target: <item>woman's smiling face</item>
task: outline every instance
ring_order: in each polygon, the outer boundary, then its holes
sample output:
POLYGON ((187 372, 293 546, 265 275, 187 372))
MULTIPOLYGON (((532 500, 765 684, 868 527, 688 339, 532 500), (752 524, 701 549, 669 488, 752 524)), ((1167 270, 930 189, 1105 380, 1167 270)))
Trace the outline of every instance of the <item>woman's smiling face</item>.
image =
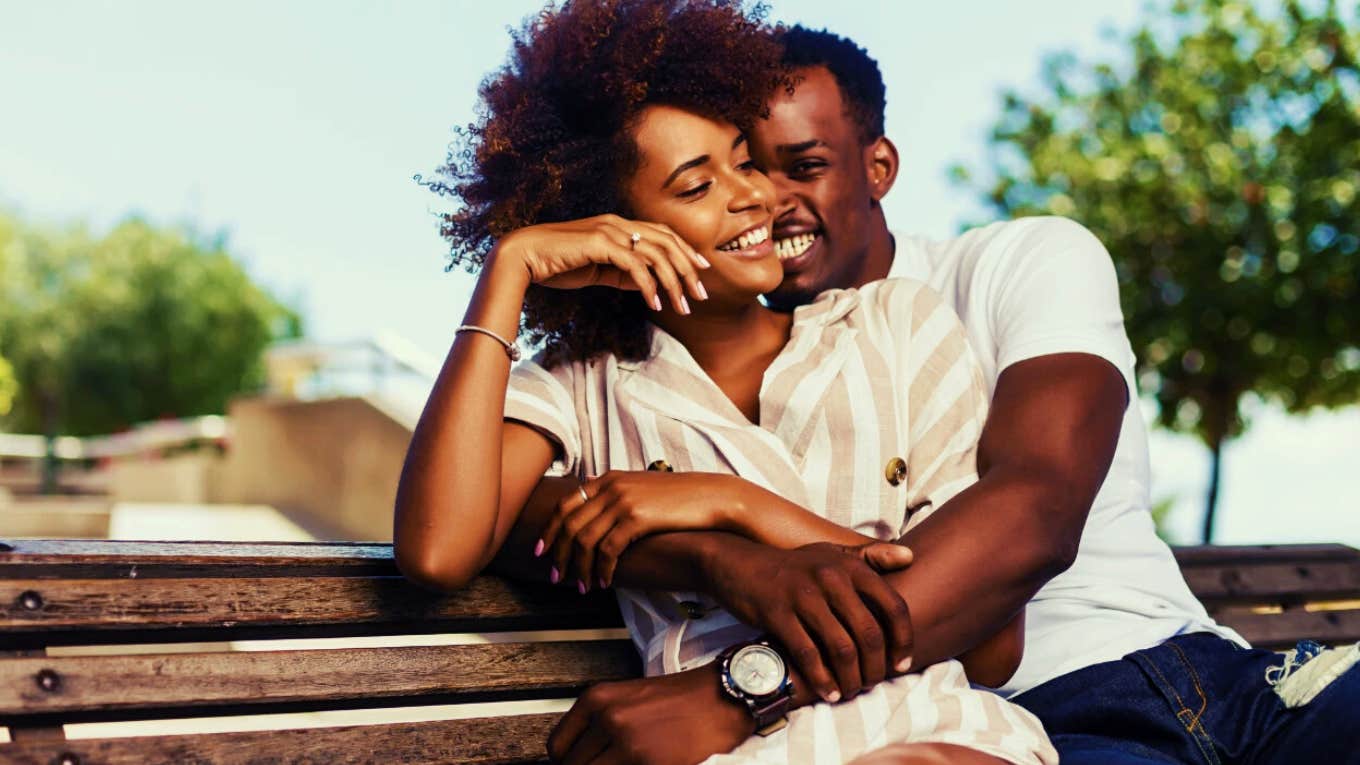
POLYGON ((635 124, 634 137, 641 161, 638 169, 623 187, 634 217, 668 226, 713 265, 699 274, 712 300, 746 302, 779 286, 784 274, 770 238, 774 192, 773 183, 752 164, 744 135, 733 124, 717 121, 678 108, 659 105, 646 108, 635 124))

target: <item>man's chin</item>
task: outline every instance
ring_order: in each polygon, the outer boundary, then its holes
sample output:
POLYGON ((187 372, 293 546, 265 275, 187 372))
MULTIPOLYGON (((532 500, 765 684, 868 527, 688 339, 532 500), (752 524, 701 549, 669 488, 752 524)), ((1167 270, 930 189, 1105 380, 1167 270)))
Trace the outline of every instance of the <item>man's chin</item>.
POLYGON ((810 303, 822 290, 817 285, 809 283, 804 274, 788 274, 776 289, 764 295, 766 303, 773 309, 784 311, 790 311, 802 305, 810 303))

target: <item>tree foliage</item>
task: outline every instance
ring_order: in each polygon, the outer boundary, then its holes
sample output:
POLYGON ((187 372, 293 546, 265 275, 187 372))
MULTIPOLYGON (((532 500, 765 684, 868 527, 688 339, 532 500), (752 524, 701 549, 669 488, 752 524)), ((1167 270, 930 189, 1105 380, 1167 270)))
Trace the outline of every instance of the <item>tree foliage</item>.
POLYGON ((1292 1, 1268 8, 1226 0, 1181 0, 1151 17, 1129 40, 1129 62, 1084 64, 1065 54, 1046 61, 1042 92, 1032 98, 1010 92, 992 136, 990 181, 970 182, 1001 215, 1060 214, 1078 219, 1104 241, 1116 263, 1125 314, 1144 387, 1156 397, 1161 425, 1198 435, 1214 453, 1206 536, 1210 533, 1222 443, 1245 429, 1240 403, 1248 393, 1277 402, 1289 411, 1346 405, 1360 399, 1360 256, 1360 91, 1355 24, 1332 2, 1319 7, 1292 1))
POLYGON ((127 220, 100 237, 81 228, 47 229, 23 225, 16 217, 0 215, 0 352, 11 361, 20 388, 7 424, 11 430, 79 435, 117 431, 146 420, 223 412, 230 396, 259 387, 263 380, 262 351, 274 338, 299 335, 299 319, 256 285, 226 250, 224 241, 208 241, 185 230, 157 228, 142 220, 127 220))

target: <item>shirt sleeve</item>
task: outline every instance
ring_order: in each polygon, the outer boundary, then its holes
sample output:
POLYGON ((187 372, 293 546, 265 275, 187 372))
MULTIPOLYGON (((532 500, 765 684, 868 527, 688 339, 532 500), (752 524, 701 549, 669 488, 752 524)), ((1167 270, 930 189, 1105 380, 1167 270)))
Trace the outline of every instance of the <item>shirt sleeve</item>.
POLYGON ((560 364, 550 370, 543 365, 541 353, 533 359, 520 362, 511 371, 506 394, 504 419, 521 423, 537 430, 555 443, 557 453, 548 475, 558 476, 578 473, 582 451, 581 430, 573 395, 577 374, 576 363, 560 364))
POLYGON ((892 311, 898 343, 899 378, 906 387, 907 427, 907 505, 911 510, 900 533, 904 533, 977 480, 976 449, 987 414, 988 401, 986 383, 958 316, 928 286, 915 281, 895 280, 892 311))
POLYGON ((997 251, 988 306, 997 347, 997 373, 1022 360, 1059 353, 1087 353, 1107 360, 1119 370, 1129 386, 1131 402, 1137 395, 1132 375, 1134 356, 1125 330, 1115 270, 1107 250, 1091 232, 1074 221, 1054 216, 1024 220, 1017 239, 997 251))

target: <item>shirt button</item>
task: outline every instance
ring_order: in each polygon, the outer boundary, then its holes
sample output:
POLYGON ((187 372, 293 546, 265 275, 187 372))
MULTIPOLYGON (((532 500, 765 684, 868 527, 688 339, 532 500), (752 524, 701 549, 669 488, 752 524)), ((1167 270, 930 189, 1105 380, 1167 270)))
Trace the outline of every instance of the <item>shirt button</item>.
POLYGON ((674 472, 672 467, 664 460, 658 459, 649 464, 647 468, 648 471, 669 472, 674 472))
POLYGON ((894 457, 887 462, 884 471, 885 477, 888 483, 893 486, 898 486, 907 478, 907 465, 904 459, 900 457, 894 457))
POLYGON ((696 620, 704 618, 708 612, 703 605, 695 601, 678 601, 675 605, 680 616, 688 620, 696 620))

